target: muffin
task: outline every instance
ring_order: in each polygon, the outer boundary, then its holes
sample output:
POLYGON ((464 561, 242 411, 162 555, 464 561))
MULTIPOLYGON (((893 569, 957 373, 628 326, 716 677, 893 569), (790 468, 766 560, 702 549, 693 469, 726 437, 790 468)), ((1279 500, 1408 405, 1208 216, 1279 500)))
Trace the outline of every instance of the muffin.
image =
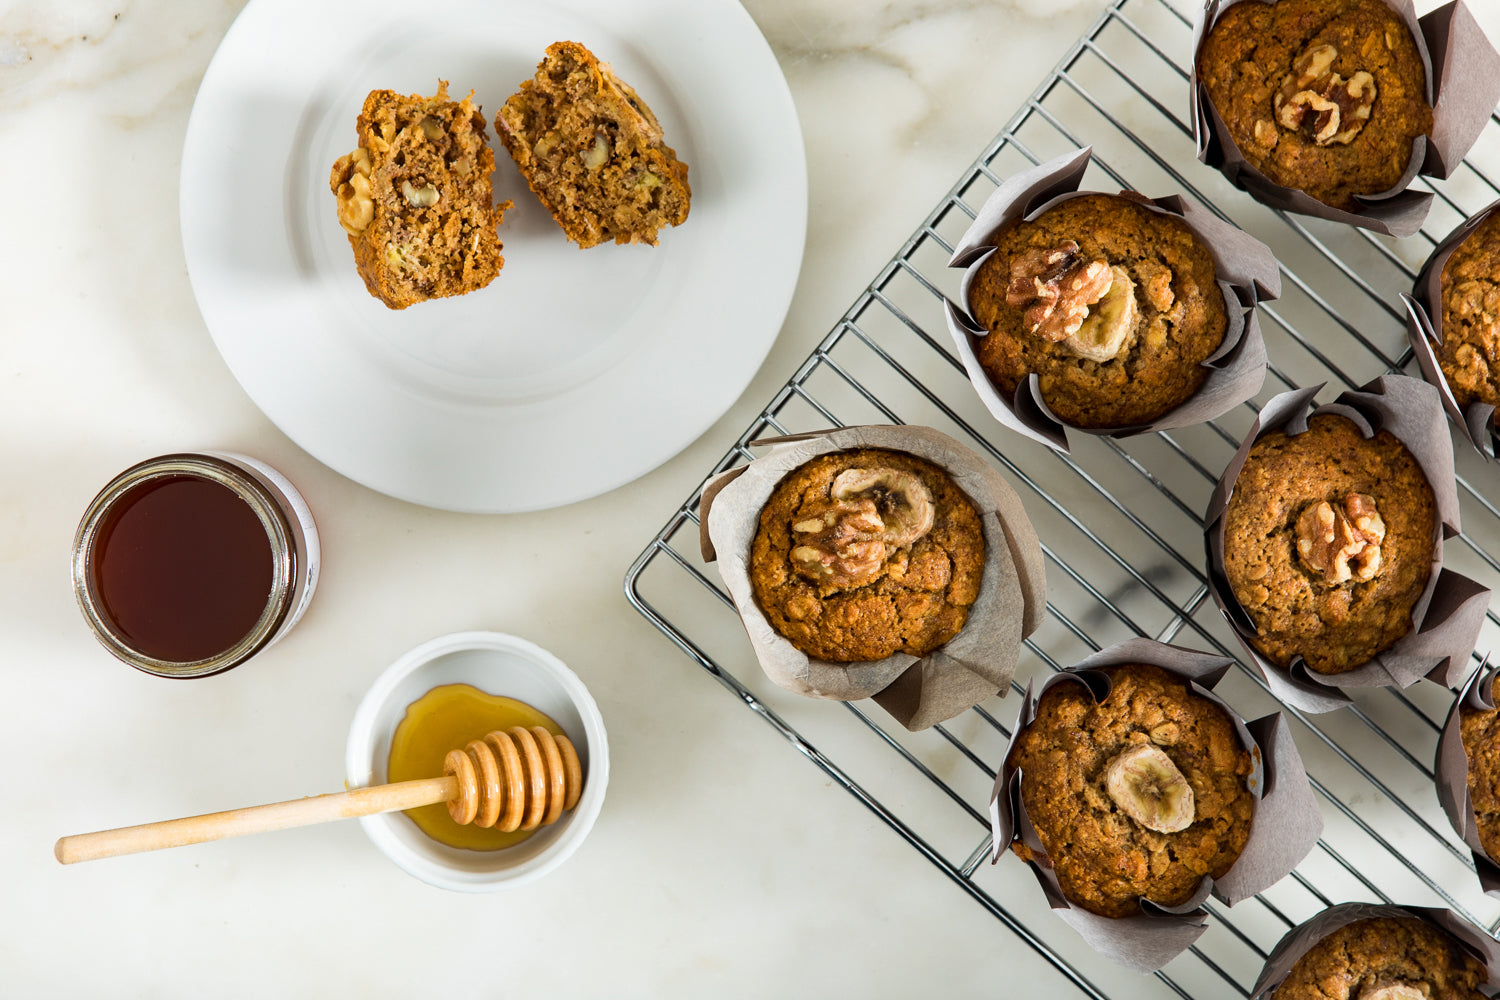
POLYGON ((1074 904, 1102 916, 1116 918, 1138 915, 1142 898, 1167 906, 1187 902, 1205 876, 1220 878, 1236 863, 1248 840, 1256 803, 1247 783, 1253 763, 1228 712, 1190 689, 1187 681, 1162 668, 1143 663, 1095 668, 1109 677, 1113 689, 1101 702, 1084 683, 1053 684, 1041 696, 1034 719, 1015 739, 1006 764, 1021 773, 1021 802, 1042 846, 1042 855, 1018 839, 1011 846, 1020 858, 1052 867, 1064 895, 1074 904))
POLYGON ((484 287, 497 276, 504 263, 497 229, 510 202, 493 205, 492 177, 495 157, 485 142, 485 119, 470 97, 450 102, 444 80, 433 97, 402 96, 386 89, 370 92, 357 119, 358 147, 333 164, 329 185, 336 197, 339 222, 348 235, 357 269, 371 295, 395 310, 432 298, 459 295, 484 287))
POLYGON ((1436 500, 1416 458, 1391 433, 1382 430, 1367 440, 1351 419, 1327 413, 1311 417, 1303 434, 1269 433, 1255 442, 1236 481, 1223 518, 1223 565, 1231 591, 1257 627, 1248 641, 1271 662, 1286 668, 1299 655, 1314 672, 1331 675, 1351 671, 1392 646, 1412 629, 1412 610, 1428 585, 1436 536, 1436 500))
POLYGON ((970 309, 988 334, 977 339, 976 355, 987 376, 1010 397, 1031 374, 1037 374, 1042 399, 1061 421, 1083 428, 1121 428, 1146 424, 1183 403, 1204 383, 1208 371, 1200 364, 1221 346, 1227 327, 1227 315, 1211 252, 1181 219, 1115 195, 1086 194, 1064 200, 1031 221, 1019 221, 995 234, 996 250, 979 267, 969 291, 970 309))
POLYGON ((1427 922, 1411 917, 1377 917, 1357 920, 1327 934, 1298 959, 1272 995, 1275 1000, 1455 1000, 1480 1000, 1484 995, 1477 989, 1488 977, 1484 963, 1466 951, 1453 937, 1427 922))
POLYGON ((1422 56, 1405 22, 1380 0, 1280 0, 1271 4, 1249 0, 1230 6, 1212 27, 1199 53, 1197 75, 1239 151, 1250 164, 1274 184, 1300 190, 1335 209, 1358 211, 1356 196, 1380 194, 1398 185, 1409 166, 1414 138, 1431 134, 1433 123, 1422 56))
MULTIPOLYGON (((1478 836, 1486 854, 1492 859, 1500 856, 1500 709, 1478 709, 1465 700, 1459 707, 1461 740, 1467 762, 1467 784, 1478 836)), ((1492 704, 1492 690, 1487 693, 1492 704)), ((1493 683, 1492 677, 1485 682, 1493 683)))
POLYGON ((773 628, 806 656, 837 663, 880 660, 900 651, 921 657, 952 639, 963 626, 979 592, 985 561, 985 542, 976 507, 941 468, 914 455, 882 449, 862 448, 822 455, 794 470, 778 484, 760 513, 750 555, 749 572, 755 601, 773 628))
POLYGON ((1038 629, 1046 614, 1046 576, 1043 549, 1018 493, 992 463, 952 436, 918 425, 868 425, 809 431, 750 443, 763 451, 748 464, 725 469, 704 484, 698 504, 702 558, 716 565, 760 667, 771 682, 802 697, 844 701, 868 699, 913 733, 953 718, 1010 689, 1024 640, 1038 629), (851 577, 862 567, 872 578, 862 584, 851 577), (850 577, 847 588, 834 580, 836 572, 850 577))
POLYGON ((1500 212, 1491 212, 1467 238, 1453 251, 1442 268, 1440 286, 1442 317, 1442 343, 1435 345, 1436 358, 1458 405, 1463 408, 1474 402, 1500 405, 1500 212))
POLYGON ((496 131, 531 188, 569 239, 586 249, 604 242, 657 244, 658 230, 683 223, 688 216, 691 196, 687 167, 664 142, 661 125, 641 97, 582 44, 563 40, 550 45, 532 80, 523 82, 519 91, 508 99, 496 117, 496 131))

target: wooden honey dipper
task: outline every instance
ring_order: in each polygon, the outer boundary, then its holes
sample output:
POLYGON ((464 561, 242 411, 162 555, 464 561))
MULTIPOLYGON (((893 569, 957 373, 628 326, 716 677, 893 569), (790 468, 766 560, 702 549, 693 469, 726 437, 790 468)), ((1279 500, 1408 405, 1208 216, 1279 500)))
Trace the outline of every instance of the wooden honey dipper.
POLYGON ((540 725, 527 729, 519 726, 495 731, 445 755, 443 777, 412 780, 203 815, 59 838, 53 850, 58 861, 64 864, 154 850, 446 802, 452 819, 463 826, 471 823, 508 832, 533 829, 556 822, 563 812, 575 808, 582 790, 583 776, 579 757, 567 736, 555 736, 540 725))

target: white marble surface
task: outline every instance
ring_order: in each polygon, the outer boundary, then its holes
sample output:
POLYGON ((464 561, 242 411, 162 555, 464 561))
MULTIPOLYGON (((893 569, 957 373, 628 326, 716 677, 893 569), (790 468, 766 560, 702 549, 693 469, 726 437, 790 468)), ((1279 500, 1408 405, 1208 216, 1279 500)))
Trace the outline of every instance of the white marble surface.
POLYGON ((0 757, 7 763, 0 808, 0 995, 451 995, 683 996, 1007 994, 1017 945, 988 915, 677 652, 624 602, 620 580, 634 556, 1102 7, 1101 0, 870 0, 748 0, 790 83, 806 138, 811 202, 806 259, 790 313, 770 357, 740 401, 696 444, 645 478, 598 499, 539 514, 481 517, 424 510, 372 493, 321 466, 279 434, 242 392, 214 350, 190 292, 179 236, 176 189, 183 134, 199 79, 241 4, 152 0, 55 4, 22 1, 0 9, 0 189, 6 192, 0 281, 0 757), (58 835, 338 789, 348 720, 371 678, 405 649, 443 632, 476 628, 516 632, 554 651, 590 685, 610 726, 614 772, 603 816, 579 855, 547 880, 499 895, 470 897, 433 890, 396 870, 351 822, 64 868, 50 857, 58 835), (266 459, 298 483, 318 517, 325 549, 323 580, 307 618, 285 642, 238 670, 207 681, 170 684, 115 663, 86 632, 68 584, 68 555, 76 520, 95 491, 118 470, 155 453, 192 448, 234 449, 266 459))

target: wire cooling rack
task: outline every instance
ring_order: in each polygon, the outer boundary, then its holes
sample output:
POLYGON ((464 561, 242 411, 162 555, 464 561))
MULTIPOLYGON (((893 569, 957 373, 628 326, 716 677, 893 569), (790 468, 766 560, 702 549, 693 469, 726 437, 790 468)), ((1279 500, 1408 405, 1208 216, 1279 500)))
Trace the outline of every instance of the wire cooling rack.
MULTIPOLYGON (((936 426, 988 458, 1017 487, 1043 541, 1049 588, 1048 618, 1024 648, 1013 691, 1112 642, 1139 635, 1233 655, 1241 654, 1204 585, 1202 517, 1213 485, 1266 399, 1286 389, 1327 382, 1321 400, 1394 369, 1414 373, 1398 298, 1436 242, 1500 191, 1475 164, 1500 164, 1500 119, 1492 119, 1467 162, 1448 181, 1431 185, 1437 200, 1424 232, 1403 242, 1265 209, 1196 161, 1187 114, 1192 18, 1166 0, 1116 0, 970 167, 712 472, 749 462, 753 439, 842 425, 903 422, 936 426), (1261 311, 1272 366, 1261 396, 1211 424, 1120 440, 1076 435, 1072 456, 1061 456, 1002 428, 984 411, 954 354, 943 320, 944 297, 957 298, 959 273, 945 267, 953 245, 1002 178, 1087 143, 1096 151, 1084 188, 1184 194, 1267 242, 1283 265, 1284 296, 1261 311)), ((1196 946, 1153 977, 1123 976, 1050 913, 1028 868, 1011 857, 988 865, 987 801, 1020 698, 992 699, 941 726, 910 735, 872 706, 803 700, 771 686, 759 671, 719 575, 699 557, 695 490, 633 564, 624 582, 629 601, 669 639, 995 917, 1024 947, 1012 947, 1018 976, 1043 994, 1130 997, 1247 995, 1268 951, 1288 928, 1333 902, 1356 900, 1449 906, 1493 932, 1500 923, 1500 904, 1480 893, 1469 856, 1438 807, 1431 768, 1438 732, 1455 695, 1435 684, 1357 693, 1355 706, 1321 717, 1286 710, 1327 822, 1323 840, 1287 880, 1231 909, 1211 901, 1209 927, 1196 946)), ((1500 473, 1456 440, 1464 535, 1447 547, 1449 565, 1500 590, 1500 512, 1493 503, 1500 473)), ((1247 719, 1281 708, 1248 670, 1236 670, 1217 689, 1247 719)), ((1500 623, 1492 609, 1478 649, 1495 647, 1500 623)))

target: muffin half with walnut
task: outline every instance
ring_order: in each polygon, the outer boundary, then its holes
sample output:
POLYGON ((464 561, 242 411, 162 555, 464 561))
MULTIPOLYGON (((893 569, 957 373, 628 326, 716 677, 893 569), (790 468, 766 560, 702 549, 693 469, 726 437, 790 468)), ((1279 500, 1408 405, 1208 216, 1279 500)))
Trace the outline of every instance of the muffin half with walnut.
POLYGON ((1034 718, 1016 738, 1006 763, 1020 773, 1022 805, 1043 848, 1040 853, 1018 838, 1011 846, 1018 857, 1053 868, 1063 894, 1074 904, 1107 918, 1138 916, 1142 899, 1169 906, 1184 903, 1195 893, 1204 877, 1222 878, 1238 860, 1249 839, 1256 801, 1247 784, 1254 763, 1231 717, 1221 706, 1193 691, 1185 678, 1148 663, 1094 668, 1110 677, 1111 690, 1101 702, 1084 682, 1053 683, 1041 694, 1034 718))
POLYGON ((560 40, 549 47, 534 76, 506 101, 496 118, 496 131, 533 191, 569 239, 584 249, 606 242, 657 244, 659 230, 685 222, 691 198, 687 166, 665 142, 659 121, 639 95, 581 43, 560 40))
POLYGON ((1229 324, 1212 254, 1184 222, 1117 195, 1085 194, 1060 202, 1031 221, 1018 221, 995 236, 996 251, 981 264, 968 293, 973 316, 990 332, 976 341, 977 359, 998 388, 1012 398, 1029 375, 1037 374, 1042 398, 1061 421, 1086 429, 1123 428, 1147 424, 1185 402, 1208 378, 1202 363, 1220 347, 1229 324))
POLYGON ((1224 516, 1223 566, 1234 596, 1258 628, 1250 643, 1273 663, 1286 668, 1298 657, 1319 674, 1341 674, 1355 669, 1391 647, 1412 630, 1412 613, 1429 580, 1437 530, 1437 508, 1432 489, 1414 455, 1387 430, 1366 439, 1355 422, 1333 413, 1312 416, 1305 432, 1290 435, 1280 430, 1264 435, 1253 445, 1237 479, 1224 516))
POLYGON ((502 245, 496 230, 511 202, 493 203, 494 154, 485 142, 485 118, 470 96, 459 102, 448 99, 447 82, 442 80, 434 97, 403 96, 386 89, 369 93, 357 121, 358 147, 334 163, 329 184, 337 199, 339 222, 348 235, 358 270, 370 294, 396 310, 432 298, 461 295, 486 286, 503 268, 502 245))
POLYGON ((1303 191, 1331 207, 1356 212, 1358 196, 1382 193, 1398 185, 1407 170, 1416 137, 1430 134, 1434 120, 1427 99, 1427 75, 1417 44, 1404 21, 1381 0, 1280 0, 1271 4, 1250 0, 1228 7, 1211 28, 1199 54, 1198 74, 1214 107, 1244 159, 1274 184, 1303 191))
POLYGON ((751 548, 749 568, 754 599, 774 629, 807 656, 835 663, 880 660, 900 651, 923 657, 958 634, 978 596, 985 563, 985 546, 980 518, 972 502, 942 468, 910 454, 881 449, 864 448, 821 455, 791 472, 778 484, 761 511, 751 548))

